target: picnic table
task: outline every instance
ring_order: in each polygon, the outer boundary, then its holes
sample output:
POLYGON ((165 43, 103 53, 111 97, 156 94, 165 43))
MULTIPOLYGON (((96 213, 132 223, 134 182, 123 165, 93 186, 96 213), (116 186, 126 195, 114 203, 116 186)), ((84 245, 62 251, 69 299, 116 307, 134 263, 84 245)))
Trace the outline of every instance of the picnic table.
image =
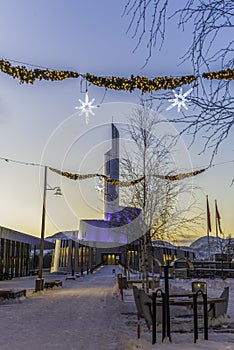
MULTIPOLYGON (((226 313, 227 311, 228 299, 228 290, 224 288, 224 292, 218 297, 207 297, 205 302, 208 306, 209 304, 208 317, 214 318, 212 317, 217 317, 226 313)), ((194 294, 196 293, 182 293, 180 294, 170 294, 169 299, 169 305, 174 306, 182 306, 191 307, 191 309, 194 305, 194 294)), ((198 295, 197 299, 196 300, 197 305, 204 305, 204 298, 198 295)), ((156 298, 156 306, 162 307, 163 306, 163 302, 162 298, 156 298)), ((152 307, 153 303, 152 299, 150 297, 145 303, 148 307, 152 307)))
POLYGON ((144 317, 149 329, 152 327, 152 344, 156 343, 156 323, 158 322, 162 323, 162 339, 165 339, 166 333, 170 340, 170 306, 176 307, 177 306, 182 306, 189 307, 193 310, 194 330, 194 343, 198 338, 198 305, 203 305, 204 335, 204 339, 208 339, 208 317, 217 317, 226 314, 228 305, 229 295, 229 288, 225 287, 222 293, 219 297, 212 298, 207 296, 208 295, 201 290, 191 293, 171 293, 168 295, 161 289, 159 289, 151 295, 146 294, 143 289, 139 289, 135 286, 133 286, 133 292, 135 301, 139 314, 144 317), (210 306, 209 310, 206 306, 210 306))

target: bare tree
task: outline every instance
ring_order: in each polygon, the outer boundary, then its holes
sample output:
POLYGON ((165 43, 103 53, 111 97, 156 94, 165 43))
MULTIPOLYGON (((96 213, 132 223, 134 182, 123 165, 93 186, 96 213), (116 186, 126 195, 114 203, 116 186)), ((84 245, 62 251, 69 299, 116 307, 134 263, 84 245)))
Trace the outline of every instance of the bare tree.
MULTIPOLYGON (((192 30, 191 45, 187 49, 185 53, 181 55, 181 63, 188 59, 192 63, 193 73, 199 77, 194 85, 194 91, 190 100, 195 109, 193 114, 183 113, 181 117, 173 120, 183 125, 183 131, 191 134, 193 142, 198 134, 205 135, 204 150, 210 147, 213 149, 213 156, 216 154, 222 141, 228 137, 233 126, 234 122, 234 101, 233 94, 231 90, 231 78, 225 78, 214 74, 215 80, 203 81, 208 77, 206 73, 213 71, 219 71, 227 69, 231 71, 234 67, 234 60, 233 58, 234 46, 233 34, 234 0, 186 0, 179 2, 171 2, 167 0, 128 0, 125 7, 124 15, 130 16, 130 21, 128 30, 133 32, 132 37, 137 39, 136 49, 141 45, 146 38, 148 54, 146 60, 146 65, 152 54, 152 50, 158 45, 160 49, 166 39, 167 25, 170 20, 177 20, 179 29, 185 30, 192 25, 192 30)), ((171 96, 171 92, 163 93, 157 93, 151 95, 151 98, 161 101, 167 99, 171 96)))
POLYGON ((171 156, 174 143, 174 136, 170 135, 163 135, 157 136, 155 132, 158 126, 159 120, 153 111, 145 106, 138 106, 129 118, 129 125, 126 131, 130 137, 131 143, 127 145, 124 157, 121 157, 121 173, 124 178, 136 178, 144 176, 144 180, 133 186, 124 189, 121 193, 121 199, 125 205, 140 208, 142 212, 142 225, 138 229, 138 234, 141 244, 141 255, 143 282, 144 289, 144 278, 146 282, 146 287, 148 290, 148 258, 150 251, 153 257, 152 240, 161 239, 169 241, 173 241, 176 234, 187 226, 192 230, 192 223, 194 224, 202 218, 199 213, 192 212, 195 202, 193 195, 194 189, 188 181, 169 181, 158 175, 161 174, 169 174, 172 170, 173 166, 171 156), (186 205, 181 205, 181 203, 186 197, 186 205), (186 214, 190 213, 190 217, 186 214))

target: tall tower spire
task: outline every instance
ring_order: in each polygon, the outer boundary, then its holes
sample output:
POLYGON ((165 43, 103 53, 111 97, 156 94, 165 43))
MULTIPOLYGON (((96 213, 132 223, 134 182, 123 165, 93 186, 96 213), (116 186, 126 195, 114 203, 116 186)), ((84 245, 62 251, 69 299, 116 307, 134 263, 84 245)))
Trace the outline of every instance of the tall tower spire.
MULTIPOLYGON (((111 148, 105 155, 105 174, 112 179, 117 180, 119 180, 119 132, 115 125, 112 122, 111 127, 111 136, 112 134, 111 141, 112 139, 111 148)), ((105 215, 107 219, 108 214, 116 211, 119 205, 119 190, 118 186, 106 183, 105 186, 105 209, 106 207, 105 214, 105 215)))

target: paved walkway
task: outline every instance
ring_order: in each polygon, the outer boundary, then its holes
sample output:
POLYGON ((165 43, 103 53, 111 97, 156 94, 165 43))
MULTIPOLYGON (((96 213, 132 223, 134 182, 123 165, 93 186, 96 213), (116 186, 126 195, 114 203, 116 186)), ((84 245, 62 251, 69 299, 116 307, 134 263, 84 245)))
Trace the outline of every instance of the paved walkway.
MULTIPOLYGON (((0 350, 10 350, 14 349, 21 350, 37 350, 45 349, 50 350, 54 349, 101 350, 123 349, 119 328, 121 321, 119 305, 121 303, 116 286, 116 279, 112 272, 113 266, 106 266, 94 274, 83 277, 76 280, 65 280, 65 276, 59 276, 63 281, 63 287, 36 293, 33 292, 36 277, 19 278, 9 281, 0 281, 0 288, 25 288, 29 289, 27 298, 20 301, 7 300, 0 303, 1 332, 0 350)), ((123 272, 115 267, 117 273, 123 272)))
MULTIPOLYGON (((228 324, 220 327, 218 331, 209 331, 209 341, 204 341, 200 333, 199 338, 199 344, 193 344, 193 334, 187 331, 188 320, 180 322, 178 329, 172 336, 172 343, 160 343, 161 334, 157 338, 157 344, 151 346, 151 335, 146 326, 145 322, 141 319, 141 339, 137 339, 137 322, 135 310, 135 305, 133 301, 132 290, 124 290, 124 301, 122 302, 116 281, 112 273, 113 266, 106 266, 93 274, 74 280, 65 280, 65 276, 56 276, 63 280, 63 287, 36 293, 34 293, 35 277, 20 278, 9 281, 0 281, 0 288, 26 288, 28 297, 20 300, 8 300, 0 301, 0 328, 1 332, 0 343, 0 350, 115 350, 152 350, 156 349, 161 350, 195 350, 199 349, 208 350, 233 350, 234 338, 233 327, 226 329, 229 324, 233 322, 233 296, 234 286, 233 281, 209 281, 209 290, 219 295, 221 289, 228 283, 230 287, 230 302, 228 324), (219 292, 215 290, 218 286, 219 292)), ((191 288, 187 281, 170 281, 178 287, 191 288)), ((55 276, 44 276, 48 279, 54 279, 55 276)), ((116 266, 116 273, 123 273, 116 266)))

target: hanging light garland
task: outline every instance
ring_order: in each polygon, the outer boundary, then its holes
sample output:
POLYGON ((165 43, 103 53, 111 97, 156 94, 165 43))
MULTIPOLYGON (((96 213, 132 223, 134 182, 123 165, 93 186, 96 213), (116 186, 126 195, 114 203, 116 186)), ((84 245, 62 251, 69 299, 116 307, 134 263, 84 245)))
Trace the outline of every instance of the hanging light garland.
POLYGON ((203 72, 202 77, 208 79, 227 80, 233 80, 234 78, 234 69, 227 69, 225 70, 218 71, 216 72, 212 72, 204 73, 203 72))
POLYGON ((58 174, 66 177, 73 180, 82 180, 96 177, 103 178, 105 182, 109 183, 107 184, 115 185, 121 187, 126 187, 137 184, 137 183, 141 182, 144 178, 144 176, 141 177, 137 179, 130 181, 121 181, 113 179, 110 178, 105 175, 96 173, 97 174, 88 174, 84 175, 71 173, 58 170, 59 169, 52 168, 50 167, 49 169, 54 172, 58 174))
POLYGON ((20 83, 28 83, 32 84, 34 83, 36 79, 41 80, 61 81, 70 78, 78 78, 79 76, 78 72, 64 71, 53 70, 45 69, 45 70, 37 68, 33 70, 29 70, 24 66, 12 66, 10 62, 4 60, 0 60, 0 69, 2 72, 12 76, 14 78, 20 79, 20 83))
POLYGON ((130 79, 124 78, 120 78, 115 76, 109 77, 100 77, 87 73, 85 76, 86 80, 91 83, 98 86, 110 89, 121 90, 125 90, 132 91, 137 88, 144 92, 156 91, 162 89, 166 90, 170 90, 183 85, 192 83, 198 78, 193 75, 187 76, 183 76, 179 78, 167 77, 157 77, 151 80, 144 76, 136 76, 136 77, 132 75, 130 79))
POLYGON ((155 175, 156 177, 164 179, 171 181, 182 180, 182 179, 190 177, 195 176, 204 172, 207 168, 205 168, 203 169, 197 170, 193 172, 177 174, 178 175, 155 175))
MULTIPOLYGON (((37 68, 28 70, 25 66, 12 66, 9 61, 2 59, 0 61, 0 70, 4 73, 9 75, 14 78, 19 79, 20 83, 28 83, 33 84, 36 80, 59 81, 71 78, 77 78, 81 77, 90 83, 94 85, 108 89, 131 91, 138 89, 144 92, 156 91, 162 89, 167 90, 171 90, 186 84, 190 84, 198 79, 198 76, 190 75, 179 77, 156 77, 153 79, 149 79, 144 76, 132 76, 128 78, 113 76, 100 77, 89 73, 83 74, 71 71, 64 71, 44 69, 37 68)), ((227 80, 234 80, 234 69, 220 70, 222 71, 203 73, 201 77, 206 79, 227 80)))
MULTIPOLYGON (((71 173, 69 172, 61 171, 55 168, 53 168, 47 165, 43 165, 39 163, 32 162, 28 162, 20 160, 11 159, 6 157, 0 157, 0 160, 9 163, 13 163, 23 165, 41 167, 46 166, 52 171, 58 174, 66 177, 73 180, 83 180, 96 177, 103 178, 107 183, 118 185, 120 182, 120 185, 123 184, 126 186, 134 185, 140 182, 144 179, 144 176, 141 177, 135 180, 129 181, 123 181, 115 180, 110 178, 105 175, 96 173, 90 174, 83 174, 85 175, 71 173)), ((186 173, 182 173, 175 175, 161 175, 153 174, 152 176, 171 181, 180 180, 190 177, 198 175, 202 173, 208 169, 212 167, 234 162, 232 159, 231 161, 229 161, 213 164, 201 169, 186 173)))
POLYGON ((105 182, 107 182, 109 184, 115 185, 121 187, 128 187, 134 185, 135 185, 143 180, 145 177, 143 176, 137 179, 129 181, 123 181, 115 180, 110 178, 105 175, 98 175, 101 176, 103 179, 104 177, 105 182))
MULTIPOLYGON (((145 176, 129 181, 123 181, 112 179, 102 174, 88 174, 84 175, 71 173, 63 171, 53 168, 50 167, 49 169, 54 172, 58 174, 68 178, 72 180, 82 180, 96 177, 103 178, 105 182, 109 184, 114 185, 121 187, 127 187, 138 184, 139 183, 145 178, 145 176)), ((193 172, 186 173, 174 175, 155 175, 156 177, 172 181, 179 180, 190 177, 195 176, 205 171, 207 169, 201 169, 193 172)))

